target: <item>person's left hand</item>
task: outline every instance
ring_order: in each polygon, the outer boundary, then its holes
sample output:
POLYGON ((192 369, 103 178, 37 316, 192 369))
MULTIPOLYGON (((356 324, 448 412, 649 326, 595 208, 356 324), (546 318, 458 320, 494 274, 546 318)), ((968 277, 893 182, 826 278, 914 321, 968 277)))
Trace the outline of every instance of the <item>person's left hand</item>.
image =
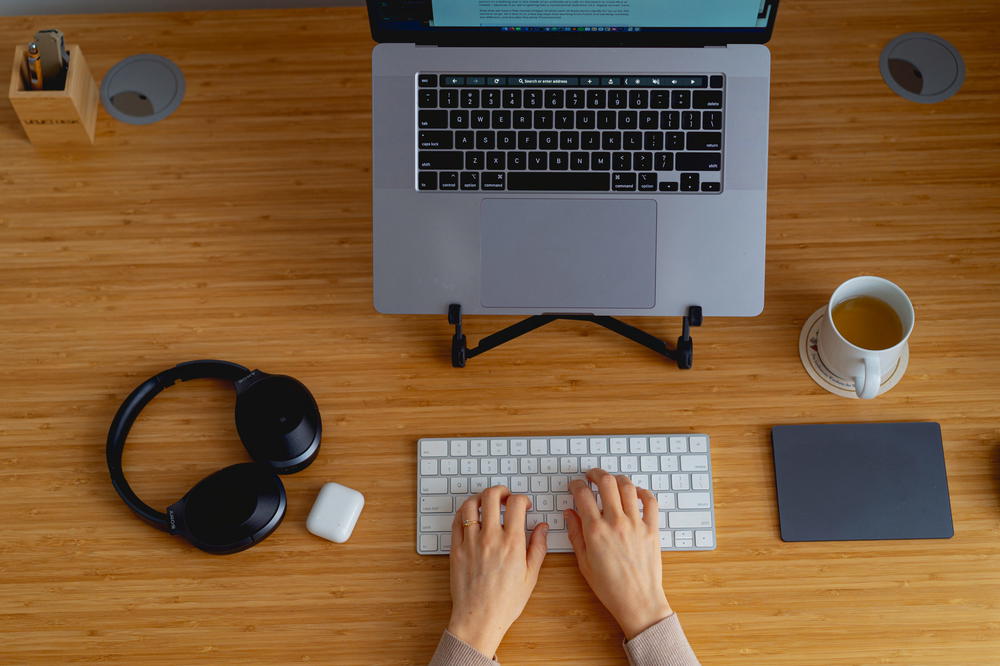
POLYGON ((523 610, 536 584, 540 567, 547 551, 546 536, 548 525, 542 522, 533 531, 526 547, 525 518, 531 503, 527 496, 512 494, 505 486, 494 486, 467 500, 456 513, 452 528, 452 541, 450 554, 452 610, 448 631, 489 657, 493 657, 504 635, 523 610), (500 524, 501 502, 506 504, 504 523, 500 524), (482 522, 466 526, 462 523, 467 520, 482 522))

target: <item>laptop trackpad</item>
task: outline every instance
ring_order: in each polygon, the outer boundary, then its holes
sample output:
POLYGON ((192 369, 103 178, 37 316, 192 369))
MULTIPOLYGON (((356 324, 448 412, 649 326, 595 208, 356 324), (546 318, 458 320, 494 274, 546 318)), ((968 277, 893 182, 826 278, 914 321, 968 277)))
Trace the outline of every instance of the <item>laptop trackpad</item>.
POLYGON ((483 307, 528 308, 651 308, 655 305, 656 263, 656 202, 651 200, 553 199, 483 199, 481 210, 482 303, 483 307))

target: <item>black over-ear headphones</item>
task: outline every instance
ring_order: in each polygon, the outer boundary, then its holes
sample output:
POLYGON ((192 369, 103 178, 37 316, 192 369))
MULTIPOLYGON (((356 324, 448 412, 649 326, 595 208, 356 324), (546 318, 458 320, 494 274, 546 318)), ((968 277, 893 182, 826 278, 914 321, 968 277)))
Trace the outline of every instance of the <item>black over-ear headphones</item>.
POLYGON ((315 458, 320 447, 321 417, 314 398, 303 384, 288 376, 269 374, 220 360, 200 360, 180 364, 145 381, 132 391, 117 411, 108 433, 106 455, 112 484, 125 503, 142 519, 161 530, 180 535, 202 550, 218 554, 234 553, 248 548, 268 536, 281 523, 286 507, 286 493, 278 474, 289 474, 305 469, 315 458), (203 479, 163 513, 152 508, 140 500, 126 481, 122 467, 124 445, 130 429, 142 409, 159 393, 176 382, 215 377, 232 382, 237 394, 235 417, 239 436, 255 462, 232 465, 216 472, 203 479))

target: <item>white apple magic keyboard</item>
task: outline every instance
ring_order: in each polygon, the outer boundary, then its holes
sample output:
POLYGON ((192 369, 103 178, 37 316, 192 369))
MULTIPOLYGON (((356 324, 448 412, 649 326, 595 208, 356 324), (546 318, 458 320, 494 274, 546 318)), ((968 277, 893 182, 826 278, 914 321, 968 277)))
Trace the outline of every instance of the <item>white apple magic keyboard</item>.
POLYGON ((506 485, 512 492, 530 496, 533 508, 527 513, 526 527, 529 531, 541 522, 549 523, 548 544, 549 552, 572 552, 562 511, 575 505, 568 485, 574 478, 583 478, 587 470, 597 467, 616 474, 628 474, 636 486, 652 490, 659 501, 660 550, 711 550, 715 548, 715 524, 709 436, 700 434, 667 435, 607 435, 580 437, 472 438, 455 439, 425 438, 418 441, 418 482, 417 553, 427 555, 450 553, 451 527, 455 511, 468 498, 494 485, 506 485))

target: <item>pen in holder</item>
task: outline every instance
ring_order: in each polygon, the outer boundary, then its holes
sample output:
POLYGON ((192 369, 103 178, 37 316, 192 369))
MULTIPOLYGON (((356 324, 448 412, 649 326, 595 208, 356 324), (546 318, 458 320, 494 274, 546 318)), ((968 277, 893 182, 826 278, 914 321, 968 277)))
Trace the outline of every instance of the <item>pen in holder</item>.
POLYGON ((30 141, 36 145, 81 144, 93 144, 95 136, 98 95, 97 86, 79 46, 69 45, 70 58, 63 90, 30 90, 24 46, 20 45, 16 47, 9 91, 9 99, 30 141))

